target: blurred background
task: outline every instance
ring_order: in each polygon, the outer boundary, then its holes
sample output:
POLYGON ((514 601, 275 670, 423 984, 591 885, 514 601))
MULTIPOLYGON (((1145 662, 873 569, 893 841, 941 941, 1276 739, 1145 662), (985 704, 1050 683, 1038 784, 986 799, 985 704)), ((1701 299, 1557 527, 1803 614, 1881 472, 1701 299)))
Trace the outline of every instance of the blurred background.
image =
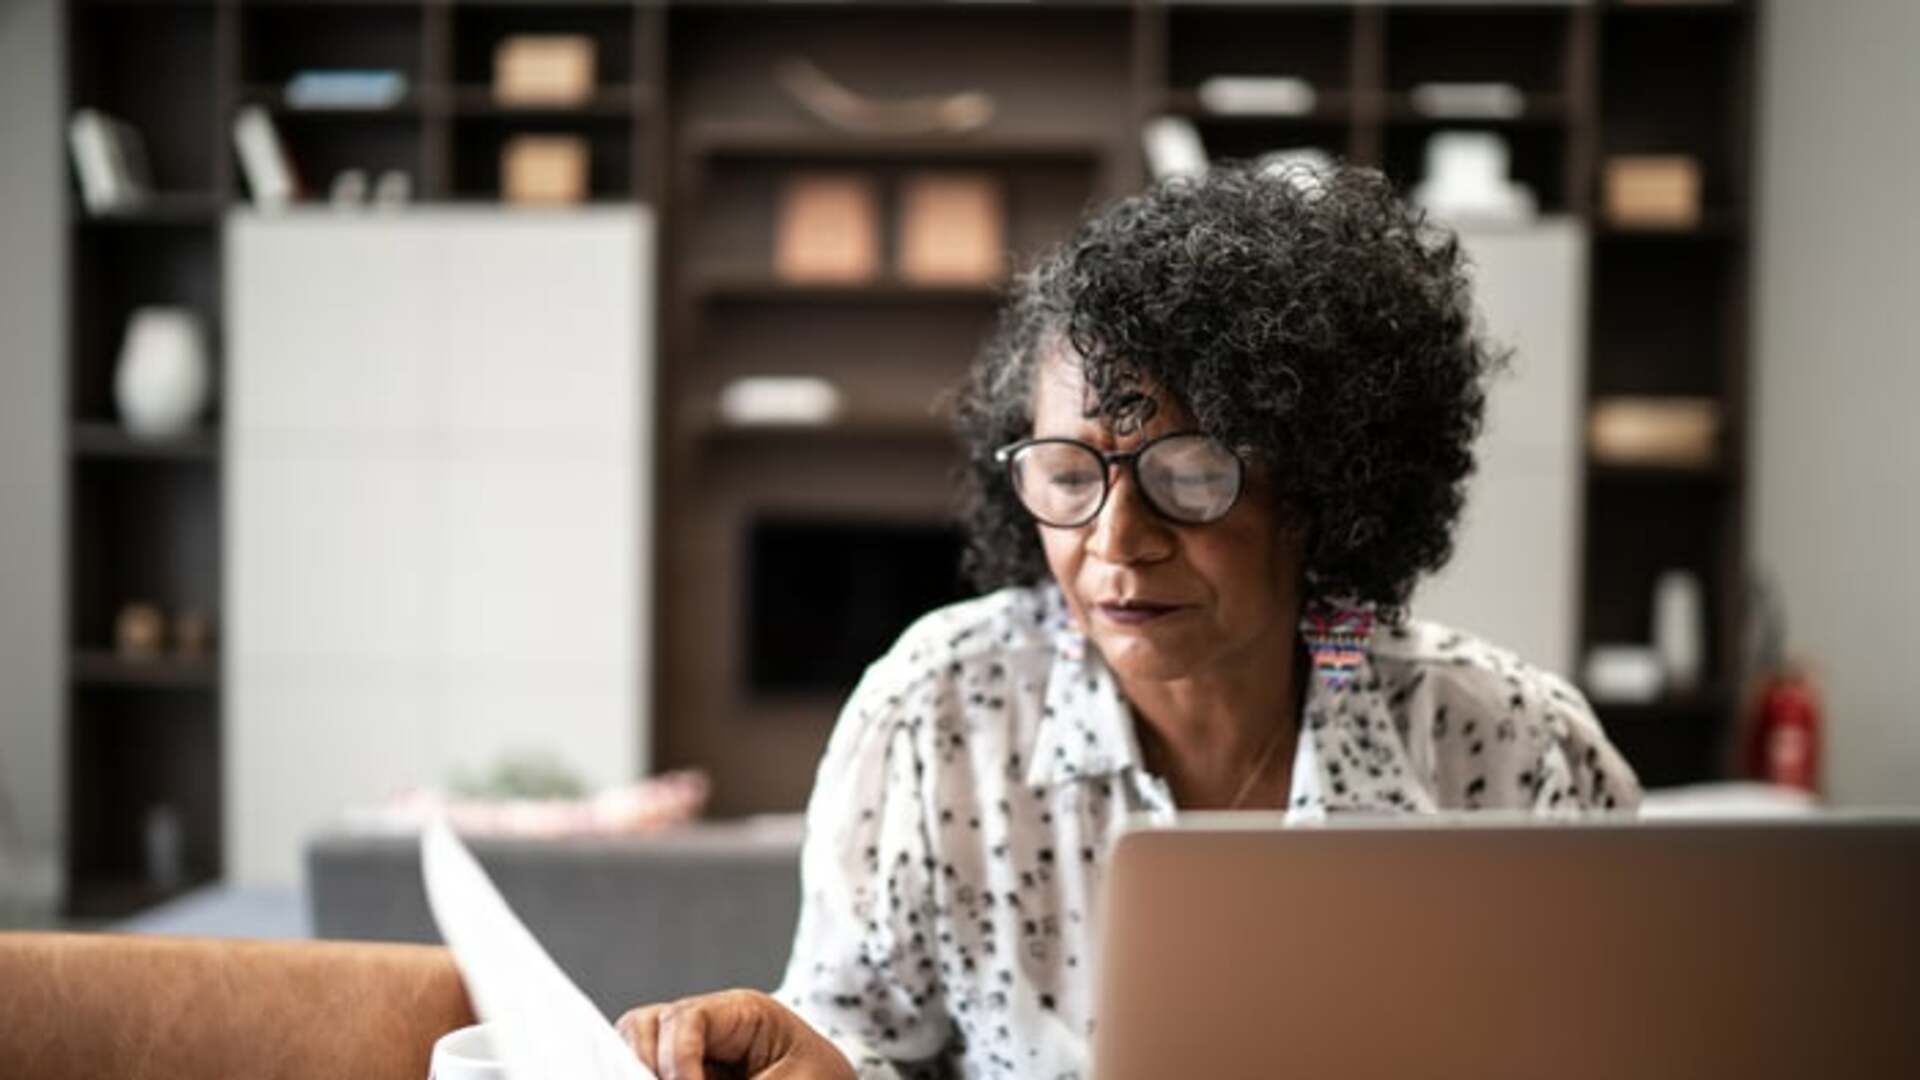
POLYGON ((107 926, 209 890, 282 905, 250 928, 380 930, 317 909, 329 842, 380 834, 448 802, 485 827, 544 838, 635 833, 798 811, 838 706, 864 667, 921 611, 962 596, 944 401, 988 327, 1009 267, 1062 236, 1086 207, 1217 159, 1327 157, 1377 167, 1466 240, 1488 329, 1517 353, 1499 384, 1456 562, 1418 595, 1415 612, 1478 632, 1578 681, 1649 787, 1699 793, 1749 781, 1840 807, 1920 800, 1920 730, 1912 715, 1916 445, 1904 429, 1920 380, 1920 217, 1909 204, 1920 159, 1920 6, 1906 0, 1421 3, 455 0, 0 0, 0 919, 107 926))

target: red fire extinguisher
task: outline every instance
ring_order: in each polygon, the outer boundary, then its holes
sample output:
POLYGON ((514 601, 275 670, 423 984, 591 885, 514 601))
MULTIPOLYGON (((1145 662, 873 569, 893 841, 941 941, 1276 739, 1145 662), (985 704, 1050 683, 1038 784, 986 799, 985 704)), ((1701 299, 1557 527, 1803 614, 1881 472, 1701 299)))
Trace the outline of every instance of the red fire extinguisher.
POLYGON ((1791 664, 1766 676, 1758 689, 1751 719, 1747 769, 1752 777, 1771 783, 1796 788, 1817 795, 1820 789, 1821 747, 1821 709, 1815 685, 1802 668, 1791 664))
POLYGON ((1763 577, 1752 582, 1753 629, 1758 632, 1750 647, 1755 680, 1743 763, 1748 777, 1818 795, 1821 787, 1822 751, 1822 709, 1816 684, 1806 664, 1785 658, 1786 625, 1776 589, 1763 577))

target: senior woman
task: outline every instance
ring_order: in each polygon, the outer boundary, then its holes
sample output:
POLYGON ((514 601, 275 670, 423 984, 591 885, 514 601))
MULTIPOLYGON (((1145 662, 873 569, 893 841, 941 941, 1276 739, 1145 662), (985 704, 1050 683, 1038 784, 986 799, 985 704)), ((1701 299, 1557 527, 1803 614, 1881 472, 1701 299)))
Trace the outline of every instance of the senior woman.
MULTIPOLYGON (((957 412, 967 451, 968 572, 988 594, 923 617, 868 671, 846 707, 818 771, 803 858, 803 909, 787 978, 775 996, 740 990, 635 1010, 621 1020, 631 1045, 670 1080, 723 1073, 784 1078, 919 1075, 1085 1077, 1094 1002, 1091 975, 1102 866, 1129 818, 1164 821, 1184 809, 1284 810, 1291 821, 1353 811, 1391 814, 1489 808, 1555 813, 1634 808, 1638 785, 1574 688, 1473 637, 1408 617, 1411 588, 1448 557, 1495 355, 1473 326, 1465 259, 1456 241, 1397 200, 1380 174, 1352 168, 1278 175, 1233 167, 1159 186, 1098 213, 1015 284, 994 339, 983 350, 957 412)), ((1275 918, 1307 916, 1275 897, 1275 918)))

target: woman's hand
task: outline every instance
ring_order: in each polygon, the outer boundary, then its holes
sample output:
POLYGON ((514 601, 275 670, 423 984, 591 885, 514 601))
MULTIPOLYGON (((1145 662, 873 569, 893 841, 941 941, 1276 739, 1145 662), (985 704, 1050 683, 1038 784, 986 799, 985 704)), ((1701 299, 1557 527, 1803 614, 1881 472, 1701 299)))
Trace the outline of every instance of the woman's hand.
POLYGON ((733 990, 632 1009, 621 1017, 616 1028, 640 1059, 664 1080, 708 1080, 715 1077, 739 1076, 769 1080, 855 1080, 855 1071, 843 1055, 800 1017, 763 992, 733 990))

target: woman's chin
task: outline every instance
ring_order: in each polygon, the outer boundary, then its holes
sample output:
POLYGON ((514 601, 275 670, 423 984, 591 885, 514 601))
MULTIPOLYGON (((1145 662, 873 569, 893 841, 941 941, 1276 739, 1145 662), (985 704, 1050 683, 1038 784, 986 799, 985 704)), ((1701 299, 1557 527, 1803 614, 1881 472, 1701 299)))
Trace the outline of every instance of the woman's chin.
POLYGON ((1167 681, 1183 677, 1191 668, 1190 651, 1175 641, 1158 639, 1158 635, 1135 628, 1108 628, 1093 635, 1093 639, 1108 667, 1124 681, 1167 681))

